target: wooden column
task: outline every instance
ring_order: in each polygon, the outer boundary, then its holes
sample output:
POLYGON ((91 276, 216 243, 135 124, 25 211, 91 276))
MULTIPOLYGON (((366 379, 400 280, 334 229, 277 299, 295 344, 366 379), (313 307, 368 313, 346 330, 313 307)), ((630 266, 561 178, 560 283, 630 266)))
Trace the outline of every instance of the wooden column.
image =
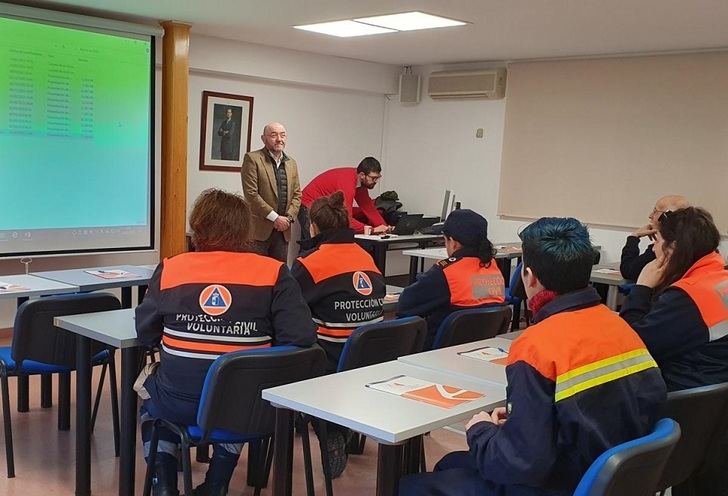
POLYGON ((189 39, 190 25, 172 21, 161 22, 165 32, 163 41, 162 88, 162 145, 161 158, 162 162, 161 185, 161 223, 160 258, 169 257, 186 251, 185 233, 186 219, 188 109, 189 53, 189 39))

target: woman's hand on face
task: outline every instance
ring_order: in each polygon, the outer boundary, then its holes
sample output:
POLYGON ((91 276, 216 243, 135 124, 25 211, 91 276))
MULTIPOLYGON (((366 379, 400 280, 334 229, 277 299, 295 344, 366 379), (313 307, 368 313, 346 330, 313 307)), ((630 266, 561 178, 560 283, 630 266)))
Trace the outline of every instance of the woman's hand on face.
POLYGON ((654 289, 661 281, 665 270, 667 266, 665 257, 658 258, 647 264, 642 270, 637 280, 637 284, 649 287, 654 289))

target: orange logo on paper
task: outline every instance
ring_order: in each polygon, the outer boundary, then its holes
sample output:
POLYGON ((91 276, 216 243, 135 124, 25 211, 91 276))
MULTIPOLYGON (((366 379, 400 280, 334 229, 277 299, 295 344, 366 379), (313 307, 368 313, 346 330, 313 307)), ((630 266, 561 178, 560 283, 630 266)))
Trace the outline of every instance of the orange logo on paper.
POLYGON ((373 290, 372 283, 368 275, 363 272, 358 271, 353 274, 353 285, 356 291, 362 295, 367 296, 371 294, 373 290))
POLYGON ((232 298, 228 289, 221 285, 209 285, 200 292, 199 303, 201 308, 207 315, 217 316, 226 312, 229 308, 232 302, 232 298))

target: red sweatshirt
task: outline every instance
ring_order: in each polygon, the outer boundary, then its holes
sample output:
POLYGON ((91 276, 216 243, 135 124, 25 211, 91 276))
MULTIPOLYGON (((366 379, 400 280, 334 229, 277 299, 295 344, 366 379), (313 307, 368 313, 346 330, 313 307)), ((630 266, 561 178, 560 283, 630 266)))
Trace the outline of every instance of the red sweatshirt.
POLYGON ((364 224, 353 217, 353 203, 355 199, 359 209, 358 214, 364 217, 369 225, 375 227, 386 223, 378 211, 369 195, 367 188, 363 186, 357 186, 357 172, 355 167, 340 167, 325 171, 312 180, 302 191, 302 204, 308 208, 318 198, 330 195, 337 191, 342 191, 344 195, 344 204, 348 211, 350 226, 356 233, 364 233, 364 224))

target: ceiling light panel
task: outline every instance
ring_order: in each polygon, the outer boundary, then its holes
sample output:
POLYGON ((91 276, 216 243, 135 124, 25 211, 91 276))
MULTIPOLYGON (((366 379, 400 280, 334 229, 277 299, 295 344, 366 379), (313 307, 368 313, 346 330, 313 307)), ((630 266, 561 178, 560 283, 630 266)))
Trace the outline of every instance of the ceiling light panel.
POLYGON ((297 29, 309 31, 340 37, 352 37, 378 34, 395 32, 394 29, 357 22, 350 20, 336 21, 305 25, 293 26, 297 29))
POLYGON ((410 12, 381 16, 354 19, 355 21, 380 27, 388 28, 399 31, 406 31, 446 27, 466 25, 465 22, 454 20, 420 12, 419 11, 410 12))

